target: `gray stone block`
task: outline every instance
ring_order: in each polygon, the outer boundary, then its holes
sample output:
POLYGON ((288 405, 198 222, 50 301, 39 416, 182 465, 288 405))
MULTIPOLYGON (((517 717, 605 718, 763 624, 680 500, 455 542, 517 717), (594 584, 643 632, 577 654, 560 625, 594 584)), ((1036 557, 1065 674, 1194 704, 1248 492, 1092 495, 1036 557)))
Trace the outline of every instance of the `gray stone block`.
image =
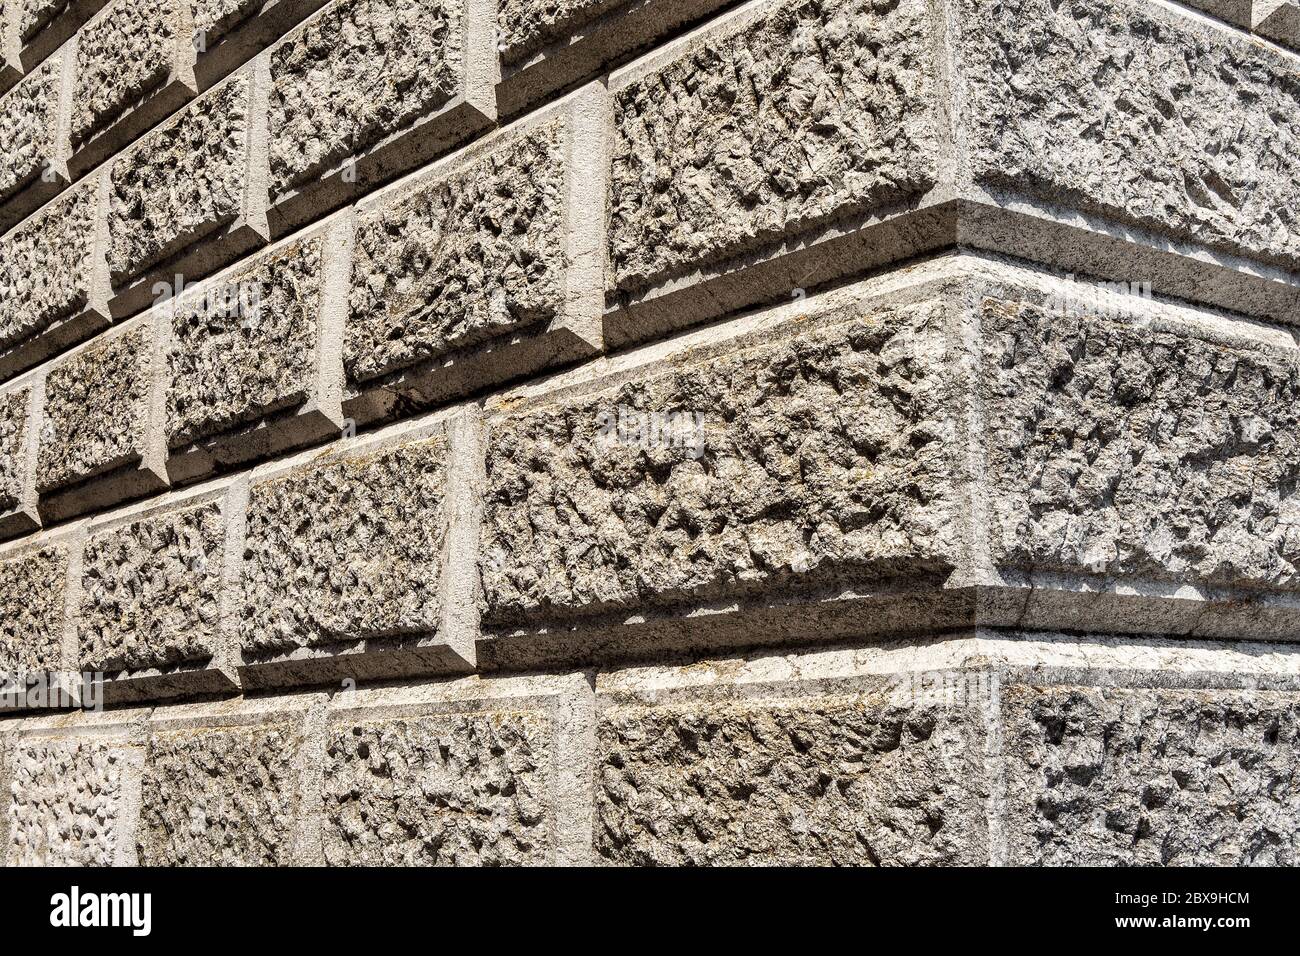
POLYGON ((278 235, 348 202, 381 183, 432 158, 490 124, 496 116, 493 88, 496 79, 493 8, 482 0, 334 0, 261 57, 272 83, 269 105, 271 223, 278 235))
POLYGON ((1291 48, 1300 48, 1300 4, 1295 0, 1253 0, 1252 23, 1254 31, 1291 48))
POLYGON ((70 573, 76 570, 75 540, 62 535, 51 540, 26 543, 0 551, 0 651, 0 674, 11 681, 64 674, 75 669, 75 662, 68 655, 70 573))
POLYGON ((39 438, 37 424, 41 397, 38 385, 26 380, 0 389, 0 539, 34 530, 39 524, 33 463, 39 438))
POLYGON ((167 415, 168 467, 172 481, 189 481, 207 473, 338 434, 343 430, 341 344, 352 233, 350 216, 344 216, 293 237, 184 292, 169 313, 167 415))
POLYGON ((7 0, 2 12, 8 23, 3 38, 2 58, 4 65, 18 75, 33 70, 70 39, 78 29, 100 10, 109 0, 7 0))
POLYGON ((249 496, 240 618, 244 686, 376 677, 415 672, 464 671, 472 667, 475 620, 465 614, 473 608, 473 537, 478 479, 472 470, 478 442, 474 423, 461 413, 450 419, 445 414, 254 470, 249 496))
POLYGON ((177 276, 187 284, 200 280, 266 241, 265 196, 265 79, 249 67, 202 96, 112 161, 109 171, 110 201, 108 214, 109 260, 115 295, 111 304, 116 314, 128 314, 156 302, 177 286, 177 276))
POLYGON ((1249 28, 1252 24, 1252 3, 1257 7, 1262 0, 1182 0, 1188 5, 1233 24, 1249 28))
POLYGON ((396 405, 410 409, 439 402, 545 366, 587 357, 601 348, 600 326, 604 307, 604 227, 609 135, 608 93, 601 84, 590 84, 560 103, 360 203, 344 344, 344 368, 360 394, 348 405, 348 414, 365 421, 396 405))
POLYGON ((0 141, 10 144, 0 169, 0 230, 7 230, 66 187, 69 183, 67 133, 71 80, 71 52, 67 48, 40 65, 0 99, 0 141))
POLYGON ((582 674, 486 680, 475 678, 429 685, 336 695, 328 723, 323 779, 323 853, 327 864, 431 866, 584 864, 589 861, 591 842, 591 738, 593 719, 591 688, 582 674))
POLYGON ((104 328, 110 322, 110 293, 103 208, 107 200, 107 183, 96 176, 77 185, 0 238, 0 379, 9 377, 40 362, 104 328))

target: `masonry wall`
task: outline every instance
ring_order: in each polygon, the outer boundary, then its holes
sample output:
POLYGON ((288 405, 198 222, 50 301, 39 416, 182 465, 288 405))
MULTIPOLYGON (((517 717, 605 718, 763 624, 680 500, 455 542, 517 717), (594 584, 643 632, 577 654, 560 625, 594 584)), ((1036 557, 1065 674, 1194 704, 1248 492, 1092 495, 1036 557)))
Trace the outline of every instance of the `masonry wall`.
POLYGON ((6 864, 1287 864, 1300 852, 1300 492, 1300 220, 1300 8, 1289 0, 1180 4, 1139 0, 654 0, 542 3, 531 0, 0 0, 0 670, 27 693, 9 693, 0 723, 0 851, 6 864))

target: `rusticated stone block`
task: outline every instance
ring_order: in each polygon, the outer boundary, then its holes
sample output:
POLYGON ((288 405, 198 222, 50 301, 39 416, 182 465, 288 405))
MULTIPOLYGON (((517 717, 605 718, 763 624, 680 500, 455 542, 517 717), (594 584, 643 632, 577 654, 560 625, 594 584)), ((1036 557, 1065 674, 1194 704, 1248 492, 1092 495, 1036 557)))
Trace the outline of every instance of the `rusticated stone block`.
POLYGON ((44 27, 60 16, 66 13, 74 4, 73 0, 14 0, 19 9, 18 20, 18 34, 22 40, 29 41, 44 27))
POLYGON ((0 553, 0 675, 32 675, 57 672, 70 668, 70 662, 65 659, 65 635, 70 554, 67 544, 52 543, 25 548, 21 551, 0 553))
POLYGON ((858 305, 821 316, 827 325, 811 331, 795 326, 743 351, 736 345, 690 350, 603 386, 599 383, 520 403, 507 399, 489 423, 482 564, 486 624, 503 627, 601 612, 639 613, 656 606, 684 606, 755 594, 787 593, 903 578, 940 583, 957 561, 961 531, 955 487, 959 395, 951 368, 956 358, 942 331, 942 308, 926 305, 874 310, 858 305))
POLYGON ((1175 865, 1186 866, 1295 865, 1300 845, 1295 823, 1300 816, 1300 783, 1296 771, 1300 708, 1295 693, 1251 690, 1111 688, 1016 685, 1002 692, 1009 862, 1021 865, 1175 865))
POLYGON ((295 830, 300 826, 300 762, 304 739, 302 720, 284 720, 223 727, 158 728, 148 738, 142 787, 142 809, 138 842, 142 866, 272 866, 293 863, 295 830))
POLYGON ((36 68, 76 33, 80 27, 100 10, 108 0, 7 0, 8 11, 5 15, 14 21, 5 30, 11 29, 8 46, 3 52, 12 67, 21 72, 29 72, 36 68))
POLYGON ((1276 41, 1291 47, 1300 47, 1300 3, 1295 0, 1253 0, 1252 20, 1255 31, 1276 41))
POLYGON ((620 4, 624 0, 503 0, 499 6, 498 20, 500 27, 498 46, 503 63, 512 64, 528 58, 551 44, 568 38, 576 27, 588 22, 620 4))
POLYGON ((261 8, 266 0, 193 0, 195 33, 209 43, 225 34, 228 30, 250 17, 261 8))
POLYGON ((0 201, 6 205, 0 211, 0 226, 8 227, 36 206, 30 202, 11 202, 24 190, 35 185, 34 191, 41 199, 67 182, 66 150, 61 141, 61 98, 66 56, 57 56, 45 62, 0 99, 0 141, 9 144, 0 167, 0 201))
MULTIPOLYGON (((542 363, 589 354, 599 347, 599 326, 604 309, 603 227, 605 200, 603 156, 608 152, 608 95, 603 86, 592 84, 554 108, 385 191, 360 206, 344 352, 345 366, 351 381, 363 381, 431 359, 433 372, 419 388, 435 388, 450 375, 441 360, 462 351, 508 336, 539 336, 551 344, 492 349, 490 375, 499 379, 542 363), (545 349, 545 358, 523 353, 545 349)), ((406 381, 398 387, 415 392, 414 382, 406 381)))
POLYGON ((1094 214, 1231 253, 1266 259, 1293 270, 1300 259, 1300 228, 1287 211, 1300 201, 1300 90, 1293 60, 1242 35, 1211 26, 1163 6, 1132 0, 1057 3, 1046 0, 962 0, 954 22, 960 25, 961 68, 967 92, 963 121, 968 128, 971 170, 978 185, 1030 195, 1041 202, 1094 214), (1114 109, 1120 85, 1124 108, 1114 109))
POLYGON ((8 537, 34 528, 39 522, 35 498, 34 475, 32 469, 36 434, 34 401, 39 399, 31 385, 26 384, 0 392, 0 537, 8 537))
POLYGON ((613 77, 616 132, 611 189, 612 214, 610 243, 614 287, 636 294, 692 271, 751 254, 835 222, 898 204, 928 191, 937 182, 932 14, 921 1, 832 0, 815 5, 781 2, 745 9, 613 77))
POLYGON ((285 229, 322 210, 342 204, 358 189, 429 158, 496 117, 492 96, 493 12, 480 0, 334 0, 266 54, 272 86, 269 106, 270 190, 277 219, 285 229))
POLYGON ((1251 23, 1252 3, 1258 8, 1262 0, 1184 0, 1188 5, 1202 10, 1212 15, 1234 24, 1249 27, 1251 23))

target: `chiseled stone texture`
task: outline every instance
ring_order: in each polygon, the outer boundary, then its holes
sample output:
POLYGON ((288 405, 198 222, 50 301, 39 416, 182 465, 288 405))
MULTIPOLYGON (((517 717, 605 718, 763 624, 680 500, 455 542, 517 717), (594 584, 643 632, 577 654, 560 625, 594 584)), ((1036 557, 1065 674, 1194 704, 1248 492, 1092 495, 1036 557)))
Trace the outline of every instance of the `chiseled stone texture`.
POLYGON ((23 388, 0 395, 0 512, 10 511, 21 502, 24 481, 30 389, 23 388))
POLYGON ((55 57, 46 61, 0 99, 0 141, 6 144, 0 168, 0 201, 8 198, 45 173, 47 163, 52 160, 56 152, 57 119, 62 58, 55 57))
POLYGON ((19 13, 19 33, 22 41, 29 41, 42 28, 67 10, 71 0, 14 0, 22 4, 19 13))
POLYGON ((294 760, 303 743, 300 725, 288 721, 264 725, 155 732, 150 735, 142 784, 142 808, 138 843, 141 866, 271 866, 291 863, 293 830, 298 820, 298 775, 294 760))
POLYGON ((421 117, 437 111, 460 92, 463 67, 463 8, 461 0, 337 0, 273 50, 271 59, 272 87, 269 107, 271 183, 273 195, 280 195, 359 153, 421 117))
POLYGON ((93 183, 69 191, 0 240, 0 348, 8 347, 38 335, 57 322, 75 315, 85 307, 89 298, 89 285, 92 280, 96 198, 93 183))
POLYGON ((53 672, 64 669, 62 649, 68 567, 68 555, 65 546, 51 545, 0 560, 0 674, 53 672))
POLYGON ((198 100, 118 158, 112 165, 109 220, 110 268, 115 277, 134 275, 189 243, 238 218, 246 176, 246 141, 249 130, 247 74, 241 74, 198 100))
POLYGON ((482 568, 489 621, 500 623, 799 587, 945 572, 958 549, 954 475, 956 395, 940 307, 928 304, 898 311, 879 310, 815 332, 794 331, 743 352, 648 369, 636 381, 596 394, 494 420, 490 426, 482 568), (687 416, 673 440, 650 440, 639 430, 647 412, 687 416))
POLYGON ((182 28, 181 5, 190 0, 117 0, 106 12, 83 28, 78 44, 75 95, 71 120, 71 136, 74 144, 81 142, 100 129, 113 124, 137 102, 165 83, 173 67, 179 32, 182 28))
POLYGON ((1300 205, 1300 78, 1292 60, 1257 43, 1139 0, 961 0, 962 52, 967 88, 972 167, 978 182, 1023 190, 1045 199, 1208 244, 1285 261, 1293 267, 1300 256, 1300 225, 1291 211, 1300 205))
POLYGON ((89 347, 53 368, 47 375, 41 438, 37 466, 37 488, 42 492, 77 482, 138 460, 141 456, 141 443, 146 427, 150 353, 149 330, 142 326, 89 347))
POLYGON ((193 17, 196 36, 202 37, 207 48, 211 50, 212 44, 235 26, 246 20, 265 5, 266 0, 193 0, 193 17))
POLYGON ((440 605, 438 592, 445 527, 444 507, 447 443, 441 435, 390 448, 347 456, 330 455, 292 472, 254 485, 250 492, 243 580, 242 642, 246 651, 262 654, 402 634, 426 634, 436 631, 440 605))
POLYGON ((568 39, 576 29, 608 11, 623 4, 626 0, 500 0, 498 16, 499 41, 498 46, 503 63, 514 64, 540 52, 547 45, 568 39))
POLYGON ((21 866, 113 866, 117 844, 116 830, 122 809, 123 757, 117 749, 100 741, 71 737, 61 739, 31 738, 15 742, 11 757, 12 789, 9 865, 21 866))
POLYGON ((615 93, 616 141, 612 177, 611 255, 617 287, 634 292, 668 276, 724 260, 809 229, 928 191, 936 178, 932 22, 923 0, 819 0, 775 4, 759 19, 740 30, 707 35, 682 56, 615 93))
POLYGON ((288 245, 254 260, 193 297, 183 298, 172 319, 173 340, 169 352, 170 381, 167 400, 167 433, 173 444, 211 434, 308 400, 315 371, 315 348, 321 304, 323 238, 317 236, 288 245))
POLYGON ((595 847, 606 861, 637 865, 950 865, 984 863, 985 793, 982 783, 982 718, 974 710, 892 704, 877 691, 797 700, 693 702, 652 707, 618 706, 606 710, 598 726, 595 847))
POLYGON ((82 669, 107 673, 154 668, 163 669, 212 659, 217 638, 224 524, 219 502, 208 502, 194 507, 145 517, 92 534, 85 543, 78 634, 82 669))
POLYGON ((1060 310, 989 300, 984 307, 985 343, 981 392, 986 405, 994 559, 1027 570, 1085 573, 1201 584, 1300 590, 1300 365, 1295 350, 1260 344, 1224 344, 1202 339, 1187 331, 1064 313, 1060 310))
POLYGON ((330 732, 325 769, 324 849, 327 862, 333 865, 477 866, 542 864, 548 861, 552 817, 546 792, 553 747, 551 719, 542 713, 512 712, 444 714, 376 721, 336 723, 330 732))
POLYGON ((1026 865, 1295 865, 1300 857, 1300 777, 1297 772, 1299 701, 1294 693, 1243 690, 1093 688, 1072 686, 1041 688, 1017 685, 1003 691, 1009 862, 1026 865))
POLYGON ((557 118, 519 137, 500 142, 490 153, 371 214, 359 227, 345 348, 346 367, 352 379, 363 380, 424 358, 473 344, 507 330, 549 320, 562 309, 564 201, 563 122, 557 118))

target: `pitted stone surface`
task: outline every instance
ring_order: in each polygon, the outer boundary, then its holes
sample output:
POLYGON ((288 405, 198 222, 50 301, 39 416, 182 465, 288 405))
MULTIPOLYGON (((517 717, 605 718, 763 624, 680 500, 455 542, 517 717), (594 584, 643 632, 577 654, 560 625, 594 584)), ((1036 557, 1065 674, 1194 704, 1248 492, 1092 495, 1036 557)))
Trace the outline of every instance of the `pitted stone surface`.
POLYGON ((973 170, 978 181, 1025 190, 1045 199, 1224 248, 1286 260, 1293 268, 1300 254, 1300 224, 1293 212, 1300 203, 1300 75, 1290 59, 1261 45, 1140 0, 962 0, 963 44, 973 170))
POLYGON ((795 701, 689 703, 657 707, 621 706, 607 710, 599 723, 595 843, 598 854, 608 861, 636 865, 947 865, 983 863, 986 792, 982 780, 982 729, 974 711, 891 704, 879 692, 795 701))
POLYGON ((499 34, 499 48, 503 63, 517 63, 539 52, 548 45, 569 38, 576 29, 608 11, 623 4, 626 0, 501 0, 498 16, 499 34))
POLYGON ((169 352, 168 437, 175 444, 220 431, 309 399, 315 367, 315 348, 321 304, 321 264, 323 240, 318 237, 297 242, 255 260, 191 298, 184 298, 172 318, 173 340, 169 352))
POLYGON ((0 240, 0 349, 39 335, 57 322, 74 316, 86 306, 91 279, 96 199, 92 184, 68 192, 0 240))
POLYGON ((117 844, 116 830, 121 812, 123 757, 118 750, 101 742, 68 738, 60 740, 35 739, 15 744, 12 755, 12 802, 9 808, 11 828, 10 866, 113 866, 117 844))
POLYGON ((420 118, 435 112, 460 92, 463 63, 463 8, 461 0, 337 0, 272 51, 272 88, 269 108, 272 193, 277 196, 331 169, 420 118))
POLYGON ((792 235, 927 191, 935 183, 934 82, 930 16, 921 0, 820 0, 775 5, 760 19, 737 32, 708 35, 678 59, 615 94, 617 136, 612 176, 611 253, 617 287, 633 292, 672 275, 732 257, 792 235))
POLYGON ((42 428, 37 465, 37 489, 43 493, 136 461, 141 457, 141 441, 146 428, 150 354, 148 330, 141 327, 92 346, 52 369, 47 376, 42 428))
POLYGON ((6 144, 3 159, 0 163, 0 200, 7 199, 46 173, 47 165, 55 156, 60 82, 62 58, 54 58, 46 61, 0 99, 0 141, 6 144))
POLYGON ((941 332, 942 315, 934 305, 906 312, 878 311, 826 330, 787 336, 747 351, 674 367, 580 400, 496 420, 490 426, 482 572, 489 620, 505 624, 540 617, 716 598, 754 591, 942 572, 951 566, 957 547, 953 454, 957 444, 952 406, 960 400, 946 369, 953 361, 941 332), (650 427, 673 424, 669 414, 680 416, 669 437, 655 437, 650 427))
POLYGON ((196 36, 201 37, 207 49, 211 49, 212 45, 233 27, 250 17, 265 5, 265 0, 194 0, 194 25, 196 36))
POLYGON ((180 5, 190 0, 117 0, 104 14, 82 29, 78 43, 76 88, 71 123, 71 136, 74 144, 82 142, 95 132, 116 122, 137 102, 165 83, 173 67, 179 32, 182 28, 180 5))
POLYGON ((1176 865, 1180 866, 1295 865, 1300 855, 1300 779, 1296 772, 1300 710, 1295 694, 1250 690, 1167 690, 1066 687, 1039 688, 1020 685, 1003 691, 1010 862, 1023 865, 1176 865))
POLYGON ((442 553, 447 444, 443 437, 433 437, 394 448, 348 457, 331 456, 254 486, 250 492, 243 585, 242 640, 245 651, 270 655, 303 646, 325 645, 404 634, 428 634, 437 630, 442 553))
POLYGON ((563 126, 557 119, 517 139, 506 140, 488 154, 369 216, 359 228, 345 349, 348 375, 362 380, 459 347, 469 346, 500 332, 552 319, 562 308, 564 201, 563 126))
POLYGON ((17 389, 0 396, 0 513, 14 509, 21 501, 24 481, 30 389, 17 389))
POLYGON ((1215 344, 1185 331, 1142 326, 989 299, 982 312, 986 335, 982 395, 987 404, 989 472, 993 482, 992 550, 997 561, 1017 568, 1243 587, 1300 589, 1300 367, 1295 350, 1263 346, 1215 344))
POLYGON ((116 673, 124 670, 161 669, 208 660, 214 655, 219 625, 218 595, 222 568, 223 523, 220 505, 212 501, 193 508, 143 518, 91 535, 85 544, 78 632, 80 661, 84 670, 116 673))
POLYGON ((66 547, 49 546, 0 560, 0 674, 37 674, 62 670, 64 666, 62 649, 68 564, 66 547))
POLYGON ((17 0, 22 4, 19 14, 19 32, 22 39, 28 41, 47 24, 66 11, 71 0, 17 0))
POLYGON ((546 785, 553 758, 551 719, 535 713, 479 713, 436 715, 334 725, 330 734, 325 771, 324 842, 326 861, 333 865, 475 866, 545 864, 549 858, 551 816, 546 785))
POLYGON ((245 154, 248 131, 248 75, 240 75, 189 106, 112 163, 109 223, 110 267, 115 277, 133 276, 188 244, 235 220, 240 215, 246 170, 245 154))
POLYGON ((268 725, 155 732, 150 736, 143 779, 139 847, 140 863, 147 866, 271 866, 291 863, 292 835, 298 814, 298 777, 294 763, 303 742, 299 727, 286 721, 268 725))

